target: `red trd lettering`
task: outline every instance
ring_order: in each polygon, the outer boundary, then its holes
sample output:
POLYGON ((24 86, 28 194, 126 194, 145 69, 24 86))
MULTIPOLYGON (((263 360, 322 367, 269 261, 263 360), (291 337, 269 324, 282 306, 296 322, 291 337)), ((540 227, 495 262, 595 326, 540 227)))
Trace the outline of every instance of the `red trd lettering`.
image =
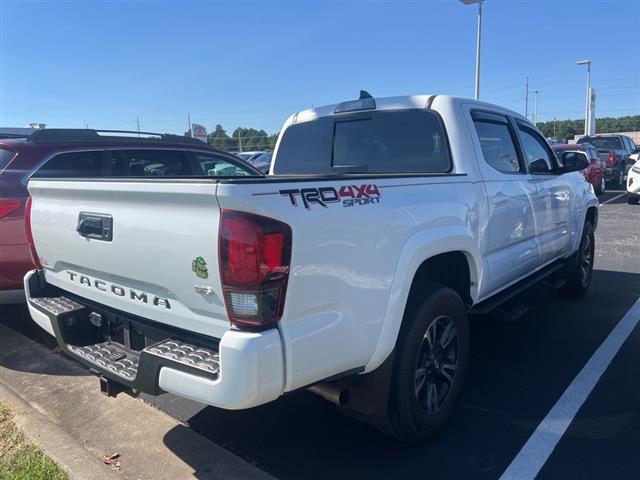
POLYGON ((353 185, 353 189, 354 188, 356 193, 356 197, 355 198, 369 197, 369 196, 366 191, 367 185, 365 185, 367 184, 359 186, 353 185))

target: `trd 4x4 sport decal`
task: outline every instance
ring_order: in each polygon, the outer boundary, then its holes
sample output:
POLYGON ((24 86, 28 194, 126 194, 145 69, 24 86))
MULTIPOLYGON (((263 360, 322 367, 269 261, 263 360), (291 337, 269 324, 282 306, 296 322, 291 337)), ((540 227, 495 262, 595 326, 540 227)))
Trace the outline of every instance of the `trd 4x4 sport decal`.
POLYGON ((317 204, 328 209, 328 204, 341 203, 343 207, 350 207, 360 205, 376 204, 380 202, 381 195, 378 186, 374 184, 364 184, 362 185, 345 185, 341 186, 337 189, 333 187, 326 187, 280 190, 279 195, 288 196, 292 205, 298 207, 298 199, 300 199, 306 209, 310 209, 310 204, 317 204))

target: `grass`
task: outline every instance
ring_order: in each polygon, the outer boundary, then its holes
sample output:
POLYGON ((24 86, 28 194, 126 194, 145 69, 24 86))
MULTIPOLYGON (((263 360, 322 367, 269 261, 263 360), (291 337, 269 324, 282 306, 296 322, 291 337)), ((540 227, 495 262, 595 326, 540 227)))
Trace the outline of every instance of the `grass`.
POLYGON ((12 414, 7 408, 0 404, 0 479, 5 480, 68 480, 68 475, 52 460, 48 457, 37 447, 31 443, 12 421, 12 414))

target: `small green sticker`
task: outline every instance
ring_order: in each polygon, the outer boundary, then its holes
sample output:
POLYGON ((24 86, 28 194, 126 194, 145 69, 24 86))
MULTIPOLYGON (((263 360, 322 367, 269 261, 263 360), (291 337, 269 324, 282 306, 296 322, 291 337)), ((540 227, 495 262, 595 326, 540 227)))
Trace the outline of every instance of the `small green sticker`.
POLYGON ((203 279, 208 279, 208 271, 206 262, 203 257, 199 256, 192 261, 192 271, 195 272, 196 276, 203 279))

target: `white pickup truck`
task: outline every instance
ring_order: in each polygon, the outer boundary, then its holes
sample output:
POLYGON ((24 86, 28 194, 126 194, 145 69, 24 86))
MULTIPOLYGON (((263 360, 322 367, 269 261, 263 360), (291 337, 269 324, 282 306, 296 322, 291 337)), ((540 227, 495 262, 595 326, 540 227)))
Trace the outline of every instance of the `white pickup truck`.
POLYGON ((340 409, 407 443, 426 439, 442 427, 454 409, 469 363, 469 313, 489 311, 522 289, 551 275, 569 297, 583 294, 591 283, 598 201, 581 173, 583 156, 571 155, 559 160, 540 133, 522 115, 488 103, 439 95, 372 99, 365 91, 358 100, 298 112, 285 121, 269 175, 183 178, 32 179, 28 186, 32 199, 28 215, 34 255, 41 267, 24 277, 32 319, 57 339, 60 348, 99 375, 104 393, 168 392, 225 409, 247 409, 305 387, 340 405, 340 409))

